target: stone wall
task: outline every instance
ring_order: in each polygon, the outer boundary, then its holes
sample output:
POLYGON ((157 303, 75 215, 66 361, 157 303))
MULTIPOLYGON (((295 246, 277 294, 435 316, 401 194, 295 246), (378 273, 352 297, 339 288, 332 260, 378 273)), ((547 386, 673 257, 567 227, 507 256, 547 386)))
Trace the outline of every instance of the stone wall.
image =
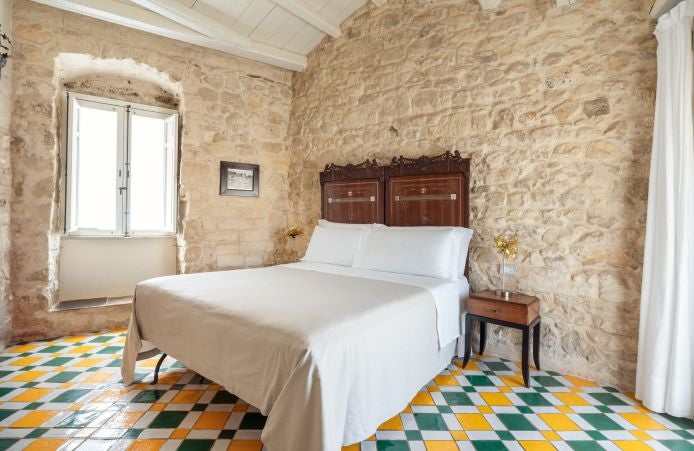
MULTIPOLYGON (((494 234, 514 231, 522 240, 515 288, 541 297, 543 318, 542 357, 546 367, 631 389, 634 384, 637 342, 639 297, 656 70, 654 28, 640 0, 584 0, 562 8, 553 0, 503 0, 498 10, 482 11, 475 0, 447 1, 392 0, 380 8, 370 2, 344 23, 341 38, 325 40, 310 54, 308 71, 295 74, 291 119, 290 222, 311 227, 320 215, 318 172, 327 163, 357 162, 374 157, 384 164, 394 155, 417 156, 455 148, 472 158, 471 223, 475 233, 471 248, 471 286, 477 290, 499 286, 498 260, 490 245, 494 234)), ((518 360, 520 336, 515 331, 493 328, 487 351, 518 360)))
POLYGON ((65 76, 61 77, 61 97, 67 91, 140 104, 175 110, 179 108, 180 100, 178 93, 171 92, 156 84, 136 79, 131 79, 116 75, 96 74, 97 75, 69 77, 65 76))
POLYGON ((155 82, 166 92, 176 94, 181 120, 179 267, 181 272, 189 272, 261 265, 275 261, 274 245, 285 226, 288 207, 288 175, 289 156, 286 133, 291 101, 291 72, 286 70, 144 33, 23 0, 16 0, 14 13, 15 73, 11 148, 13 168, 12 238, 12 342, 124 325, 129 313, 129 306, 123 306, 65 312, 49 312, 57 290, 57 265, 60 240, 59 152, 62 90, 66 82, 71 90, 103 91, 107 97, 135 96, 140 82, 155 82), (259 163, 261 167, 260 198, 219 197, 219 164, 220 160, 259 163), (134 83, 115 83, 105 90, 103 81, 114 76, 130 78, 134 83))
MULTIPOLYGON (((0 75, 0 350, 4 347, 5 339, 7 338, 9 322, 8 309, 10 294, 10 224, 11 190, 10 143, 10 117, 12 73, 13 64, 9 63, 2 71, 0 75)), ((12 40, 12 25, 11 16, 12 0, 0 2, 0 24, 4 33, 8 34, 12 40)))

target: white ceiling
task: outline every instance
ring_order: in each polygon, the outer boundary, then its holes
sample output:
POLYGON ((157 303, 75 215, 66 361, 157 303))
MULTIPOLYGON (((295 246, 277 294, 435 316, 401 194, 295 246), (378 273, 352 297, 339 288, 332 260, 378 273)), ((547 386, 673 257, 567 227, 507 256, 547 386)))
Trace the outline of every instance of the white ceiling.
MULTIPOLYGON (((306 69, 306 56, 326 35, 339 36, 341 23, 369 0, 33 0, 40 3, 175 39, 215 49, 294 70, 306 69)), ((384 0, 370 0, 377 4, 383 4, 384 0)))
MULTIPOLYGON (((271 0, 185 0, 194 9, 207 16, 214 17, 244 35, 259 42, 301 54, 306 55, 326 36, 324 32, 309 23, 271 0)), ((305 5, 324 16, 335 24, 339 31, 339 24, 365 3, 365 0, 305 0, 305 5)))

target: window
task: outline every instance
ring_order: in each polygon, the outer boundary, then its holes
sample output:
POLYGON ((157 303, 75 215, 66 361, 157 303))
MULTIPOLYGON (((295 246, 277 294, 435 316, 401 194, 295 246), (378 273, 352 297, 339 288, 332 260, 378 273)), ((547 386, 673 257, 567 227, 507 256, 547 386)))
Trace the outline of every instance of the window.
POLYGON ((178 114, 174 111, 67 92, 68 113, 67 130, 65 232, 71 235, 122 236, 174 234, 176 226, 178 114))

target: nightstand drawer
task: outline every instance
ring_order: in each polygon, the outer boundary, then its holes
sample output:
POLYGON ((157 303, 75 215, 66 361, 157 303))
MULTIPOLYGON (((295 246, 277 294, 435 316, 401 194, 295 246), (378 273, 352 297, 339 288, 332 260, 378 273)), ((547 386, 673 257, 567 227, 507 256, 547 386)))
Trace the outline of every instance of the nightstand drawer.
POLYGON ((518 304, 505 301, 496 301, 487 299, 483 300, 472 298, 467 299, 467 311, 472 314, 491 318, 514 323, 523 324, 528 324, 534 320, 539 314, 539 305, 533 305, 540 303, 535 303, 528 305, 518 304))

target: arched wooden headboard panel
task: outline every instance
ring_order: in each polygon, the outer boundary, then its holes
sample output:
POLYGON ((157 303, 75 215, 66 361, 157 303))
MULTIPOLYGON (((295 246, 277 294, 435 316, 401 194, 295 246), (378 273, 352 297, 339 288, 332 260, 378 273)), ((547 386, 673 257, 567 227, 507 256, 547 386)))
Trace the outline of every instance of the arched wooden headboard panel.
POLYGON ((378 165, 375 160, 367 160, 359 164, 340 166, 333 164, 326 165, 325 170, 320 173, 322 213, 322 218, 330 221, 344 223, 384 223, 384 202, 385 198, 384 181, 384 168, 378 165))
POLYGON ((386 200, 385 204, 386 224, 392 226, 456 226, 469 227, 469 194, 470 160, 462 158, 457 150, 453 153, 449 152, 433 157, 424 156, 414 159, 404 157, 394 158, 389 166, 385 167, 386 200))

